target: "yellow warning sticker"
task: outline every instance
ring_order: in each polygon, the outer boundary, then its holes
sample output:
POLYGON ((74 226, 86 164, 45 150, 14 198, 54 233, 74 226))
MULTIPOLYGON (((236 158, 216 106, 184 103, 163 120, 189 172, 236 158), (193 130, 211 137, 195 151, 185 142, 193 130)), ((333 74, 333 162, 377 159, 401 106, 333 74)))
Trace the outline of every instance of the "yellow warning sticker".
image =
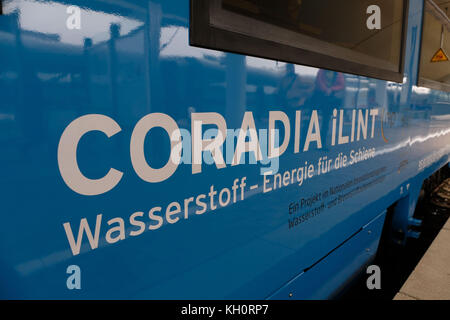
POLYGON ((449 59, 441 47, 434 55, 432 59, 431 58, 431 62, 441 62, 448 61, 449 59))

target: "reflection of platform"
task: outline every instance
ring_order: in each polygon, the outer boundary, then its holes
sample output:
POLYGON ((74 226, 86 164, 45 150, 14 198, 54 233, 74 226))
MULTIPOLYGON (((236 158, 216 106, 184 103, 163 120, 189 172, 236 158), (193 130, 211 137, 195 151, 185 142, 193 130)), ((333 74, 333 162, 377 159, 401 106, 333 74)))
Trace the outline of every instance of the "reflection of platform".
POLYGON ((450 120, 450 115, 438 115, 434 116, 431 116, 431 119, 434 120, 442 121, 446 121, 450 120))
POLYGON ((450 218, 440 232, 417 266, 394 299, 397 300, 450 300, 450 218))

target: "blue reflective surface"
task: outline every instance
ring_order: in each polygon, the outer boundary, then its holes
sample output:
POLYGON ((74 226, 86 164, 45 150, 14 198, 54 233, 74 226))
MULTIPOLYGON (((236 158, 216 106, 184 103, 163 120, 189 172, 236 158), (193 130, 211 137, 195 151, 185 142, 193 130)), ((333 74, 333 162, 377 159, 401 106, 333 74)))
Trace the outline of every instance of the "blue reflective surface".
MULTIPOLYGON (((403 207, 394 216, 395 227, 406 232, 423 180, 448 161, 450 152, 450 101, 448 93, 415 86, 417 79, 423 1, 410 0, 406 48, 404 83, 401 84, 189 46, 189 1, 54 1, 12 0, 5 2, 0 22, 0 240, 0 297, 5 298, 57 298, 70 299, 93 298, 268 298, 358 231, 401 198, 403 207), (164 113, 173 118, 181 129, 191 129, 191 113, 218 112, 226 119, 228 128, 240 128, 245 111, 251 111, 257 128, 268 128, 269 111, 284 111, 294 127, 295 111, 302 110, 300 137, 302 150, 313 110, 318 110, 324 147, 312 142, 308 152, 293 153, 294 137, 290 139, 289 150, 280 157, 279 172, 289 171, 324 156, 333 158, 359 148, 376 148, 375 158, 305 180, 301 186, 295 184, 267 193, 263 191, 259 165, 246 164, 218 170, 215 165, 203 165, 202 173, 194 175, 190 164, 181 164, 171 177, 159 184, 144 182, 135 172, 130 157, 130 139, 136 123, 149 113, 164 113), (166 207, 171 203, 209 192, 211 184, 218 190, 231 187, 235 178, 247 177, 247 192, 244 200, 213 211, 209 205, 206 212, 172 224, 164 223, 161 228, 111 244, 105 240, 108 220, 121 217, 126 221, 133 212, 146 212, 157 206, 166 207), (108 193, 90 197, 79 195, 66 186, 58 168, 57 151, 61 134, 73 120, 88 114, 106 115, 117 122, 123 130, 109 138, 98 132, 90 132, 81 139, 77 153, 78 164, 84 175, 92 179, 101 179, 112 167, 124 173, 120 183, 108 193), (288 222, 294 218, 288 209, 292 203, 364 175, 379 169, 379 180, 352 196, 291 229, 288 222), (335 107, 346 110, 343 135, 350 135, 352 110, 379 108, 380 114, 375 123, 374 138, 330 147, 331 131, 329 120, 335 107), (92 251, 86 239, 79 255, 72 255, 63 224, 69 222, 76 236, 81 219, 86 218, 92 228, 99 213, 103 221, 98 248, 92 251), (82 290, 68 290, 66 268, 77 264, 82 272, 82 290), (81 7, 81 29, 67 29, 67 8, 70 4, 81 7), (260 187, 250 191, 248 187, 256 184, 260 187)), ((154 130, 145 142, 145 156, 155 169, 164 165, 170 152, 169 137, 162 131, 154 130)), ((315 286, 296 284, 301 297, 325 298, 338 289, 332 281, 315 286)), ((349 266, 365 264, 362 254, 342 254, 349 266)), ((349 252, 365 252, 365 242, 351 241, 349 252)), ((348 267, 342 277, 351 275, 356 269, 348 267)), ((127 235, 135 227, 126 224, 127 235)), ((322 275, 330 274, 331 262, 322 275)))

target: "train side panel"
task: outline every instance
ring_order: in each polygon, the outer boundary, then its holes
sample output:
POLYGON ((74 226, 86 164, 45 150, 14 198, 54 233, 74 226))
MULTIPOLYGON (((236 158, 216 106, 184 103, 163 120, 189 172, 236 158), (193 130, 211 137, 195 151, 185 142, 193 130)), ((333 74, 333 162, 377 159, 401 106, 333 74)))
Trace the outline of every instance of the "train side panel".
POLYGON ((0 20, 0 214, 0 294, 1 298, 74 299, 240 299, 290 298, 327 298, 334 294, 375 256, 387 208, 397 203, 392 222, 400 243, 407 239, 417 198, 424 180, 450 160, 450 94, 416 86, 419 58, 423 0, 409 0, 404 82, 398 83, 220 51, 189 46, 190 9, 188 0, 164 1, 10 1, 5 3, 0 20), (220 153, 200 152, 201 165, 192 162, 198 137, 214 140, 223 124, 228 130, 220 153), (240 133, 251 127, 258 129, 258 144, 251 145, 252 136, 239 142, 262 152, 261 159, 244 148, 241 160, 235 160, 240 133), (267 131, 273 122, 278 131, 280 157, 269 157, 267 131), (81 270, 81 290, 68 290, 68 267, 75 265, 81 270), (328 76, 338 82, 334 98, 325 95, 320 82, 328 76), (71 4, 80 7, 81 23, 79 30, 67 9, 71 4), (170 136, 172 127, 180 129, 181 137, 170 136), (222 154, 225 164, 216 159, 222 154))

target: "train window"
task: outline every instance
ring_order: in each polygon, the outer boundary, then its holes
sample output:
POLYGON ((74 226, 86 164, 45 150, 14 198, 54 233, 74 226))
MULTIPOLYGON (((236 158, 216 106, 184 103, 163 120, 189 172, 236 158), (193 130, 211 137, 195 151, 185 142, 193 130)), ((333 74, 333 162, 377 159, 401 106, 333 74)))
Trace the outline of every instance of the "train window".
POLYGON ((426 0, 425 5, 422 38, 422 43, 419 74, 419 85, 433 89, 446 91, 450 91, 450 39, 447 38, 446 35, 450 29, 450 22, 448 8, 450 4, 448 0, 426 0))
POLYGON ((191 24, 190 37, 191 45, 245 54, 361 75, 400 82, 403 78, 403 47, 407 0, 349 0, 345 1, 321 0, 191 0, 191 24), (379 25, 372 26, 370 22, 379 21, 379 25))

